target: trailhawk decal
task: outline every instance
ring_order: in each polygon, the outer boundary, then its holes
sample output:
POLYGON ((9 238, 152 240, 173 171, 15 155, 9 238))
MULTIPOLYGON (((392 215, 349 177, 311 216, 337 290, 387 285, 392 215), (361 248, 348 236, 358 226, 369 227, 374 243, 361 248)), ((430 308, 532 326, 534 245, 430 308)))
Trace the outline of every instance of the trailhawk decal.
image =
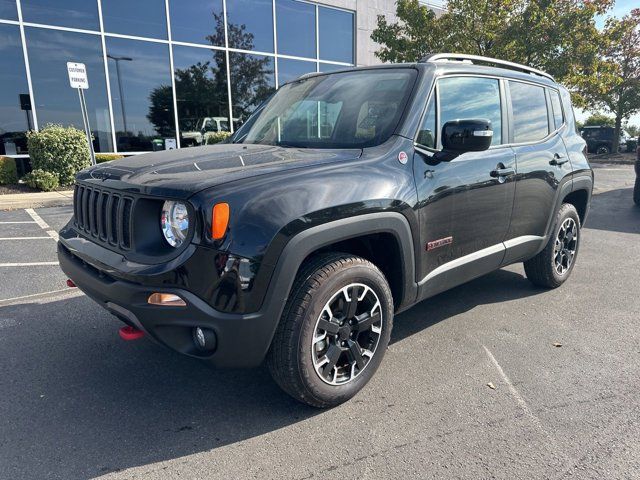
POLYGON ((432 241, 427 243, 426 248, 427 252, 443 246, 448 245, 453 243, 453 238, 454 237, 451 236, 432 241))

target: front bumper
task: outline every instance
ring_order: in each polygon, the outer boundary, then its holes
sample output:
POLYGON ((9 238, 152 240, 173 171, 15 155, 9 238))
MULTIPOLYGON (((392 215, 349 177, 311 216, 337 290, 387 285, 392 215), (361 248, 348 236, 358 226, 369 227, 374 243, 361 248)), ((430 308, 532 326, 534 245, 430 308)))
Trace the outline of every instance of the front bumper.
POLYGON ((62 238, 58 246, 58 256, 61 269, 85 294, 127 324, 143 330, 156 341, 182 354, 210 360, 215 366, 234 367, 252 367, 260 364, 268 351, 278 318, 270 308, 249 314, 237 314, 220 312, 192 293, 183 289, 151 286, 120 279, 80 258, 69 249, 62 238), (217 338, 217 348, 211 353, 199 351, 194 344, 192 330, 197 326, 213 330, 217 338), (183 307, 149 305, 147 301, 150 295, 157 292, 179 295, 188 305, 183 307))

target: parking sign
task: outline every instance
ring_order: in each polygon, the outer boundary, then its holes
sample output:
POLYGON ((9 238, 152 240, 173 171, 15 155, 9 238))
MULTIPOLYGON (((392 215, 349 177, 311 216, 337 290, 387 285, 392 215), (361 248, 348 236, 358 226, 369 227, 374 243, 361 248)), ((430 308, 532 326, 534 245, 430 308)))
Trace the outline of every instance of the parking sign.
POLYGON ((67 62, 67 67, 70 85, 73 89, 88 89, 89 87, 88 78, 86 69, 85 64, 81 63, 71 62, 67 62))

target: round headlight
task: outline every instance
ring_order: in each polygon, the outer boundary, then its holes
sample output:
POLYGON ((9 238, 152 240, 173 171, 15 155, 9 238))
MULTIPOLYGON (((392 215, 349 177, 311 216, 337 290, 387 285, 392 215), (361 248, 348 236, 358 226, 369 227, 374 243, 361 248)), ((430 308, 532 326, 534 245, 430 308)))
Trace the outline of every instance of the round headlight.
POLYGON ((161 227, 166 240, 172 247, 179 247, 186 239, 189 229, 189 219, 187 206, 184 203, 172 201, 166 201, 163 206, 161 216, 161 227))

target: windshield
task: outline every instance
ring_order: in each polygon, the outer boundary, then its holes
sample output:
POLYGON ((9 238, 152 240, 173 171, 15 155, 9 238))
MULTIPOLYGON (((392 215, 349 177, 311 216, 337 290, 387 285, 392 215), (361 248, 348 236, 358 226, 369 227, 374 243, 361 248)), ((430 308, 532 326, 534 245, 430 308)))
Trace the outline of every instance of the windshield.
POLYGON ((317 148, 361 148, 381 144, 392 135, 402 115, 417 74, 416 69, 391 69, 366 70, 337 73, 307 78, 283 86, 239 129, 233 139, 233 143, 248 143, 317 148))

